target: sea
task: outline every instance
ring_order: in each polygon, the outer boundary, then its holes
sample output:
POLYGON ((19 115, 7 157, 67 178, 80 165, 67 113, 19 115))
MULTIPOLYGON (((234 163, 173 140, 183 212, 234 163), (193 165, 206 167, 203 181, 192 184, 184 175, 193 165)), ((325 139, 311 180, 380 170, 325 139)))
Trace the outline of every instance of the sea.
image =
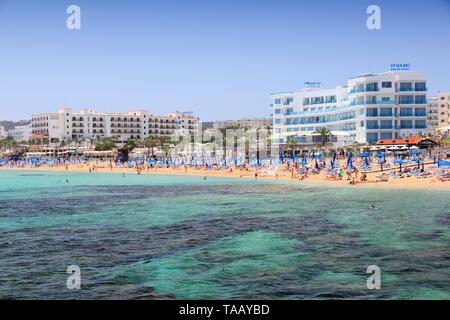
POLYGON ((340 187, 321 183, 210 177, 145 174, 98 174, 33 171, 0 171, 0 299, 324 299, 450 299, 450 191, 434 189, 407 189, 340 187), (379 280, 379 286, 374 288, 375 278, 379 280))

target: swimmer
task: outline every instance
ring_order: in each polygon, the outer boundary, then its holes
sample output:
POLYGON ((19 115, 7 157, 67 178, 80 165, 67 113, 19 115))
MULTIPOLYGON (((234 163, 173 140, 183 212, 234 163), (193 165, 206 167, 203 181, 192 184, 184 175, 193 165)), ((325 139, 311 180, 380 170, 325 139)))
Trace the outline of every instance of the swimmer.
POLYGON ((373 204, 372 204, 368 206, 368 209, 371 210, 379 210, 379 208, 378 208, 373 204))
POLYGON ((203 179, 205 182, 207 180, 207 176, 204 176, 203 179))

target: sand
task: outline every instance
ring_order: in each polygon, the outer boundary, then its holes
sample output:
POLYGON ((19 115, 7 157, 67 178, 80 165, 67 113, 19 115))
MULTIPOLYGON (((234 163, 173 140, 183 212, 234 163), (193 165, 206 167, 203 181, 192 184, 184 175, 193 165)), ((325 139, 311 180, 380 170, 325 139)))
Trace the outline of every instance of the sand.
MULTIPOLYGON (((367 182, 351 185, 344 175, 343 180, 328 180, 325 171, 317 175, 309 175, 305 180, 299 180, 297 176, 292 180, 292 173, 286 170, 280 171, 277 178, 275 173, 266 174, 267 169, 259 169, 258 176, 258 180, 273 180, 277 179, 294 181, 299 184, 320 183, 332 186, 348 186, 354 188, 365 188, 370 187, 399 189, 403 188, 416 189, 439 189, 450 190, 450 182, 439 182, 435 176, 424 178, 408 177, 395 179, 389 178, 388 182, 375 182, 380 173, 367 173, 367 182)), ((251 168, 248 172, 233 168, 233 173, 226 170, 213 170, 186 168, 181 167, 179 168, 152 168, 140 172, 144 175, 155 174, 188 176, 211 177, 226 177, 246 179, 255 179, 255 169, 251 168)), ((34 168, 30 167, 18 168, 0 167, 0 170, 18 170, 37 171, 89 173, 89 164, 79 165, 72 164, 67 167, 63 166, 45 166, 34 168)), ((129 168, 113 167, 113 169, 106 165, 98 165, 92 174, 113 173, 137 174, 136 168, 129 168)))

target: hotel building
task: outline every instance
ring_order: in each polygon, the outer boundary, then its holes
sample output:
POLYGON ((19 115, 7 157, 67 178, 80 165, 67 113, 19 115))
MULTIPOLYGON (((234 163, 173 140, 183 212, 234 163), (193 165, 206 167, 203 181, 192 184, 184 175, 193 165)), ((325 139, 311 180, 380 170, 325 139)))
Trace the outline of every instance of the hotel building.
POLYGON ((7 133, 8 137, 10 137, 16 141, 19 142, 25 141, 29 141, 31 137, 32 127, 31 123, 30 125, 21 126, 17 126, 13 129, 8 131, 7 133))
POLYGON ((440 93, 437 99, 438 101, 438 118, 439 128, 446 127, 450 126, 450 92, 446 93, 440 93))
POLYGON ((182 112, 172 112, 165 116, 159 116, 151 114, 146 110, 132 110, 125 113, 98 113, 92 110, 83 109, 78 112, 73 112, 71 108, 62 108, 57 111, 59 112, 36 115, 32 115, 32 134, 31 139, 36 140, 47 140, 51 142, 60 142, 72 140, 93 140, 99 137, 115 137, 117 143, 120 144, 124 143, 130 139, 143 139, 148 136, 163 137, 170 137, 174 135, 182 136, 188 134, 196 135, 198 133, 199 119, 195 117, 190 113, 182 112))
POLYGON ((271 94, 274 135, 274 142, 281 144, 286 144, 288 137, 292 137, 301 145, 310 145, 320 143, 322 138, 314 132, 324 127, 332 131, 331 142, 336 146, 354 143, 374 143, 382 139, 394 139, 427 133, 427 91, 426 78, 418 73, 407 71, 392 71, 381 74, 367 74, 348 79, 347 85, 325 90, 321 89, 305 89, 299 92, 271 94))
POLYGON ((436 98, 429 98, 428 100, 427 115, 427 127, 429 132, 434 133, 435 131, 439 126, 439 98, 435 97, 436 98))
POLYGON ((268 128, 272 126, 272 119, 268 118, 256 118, 252 119, 242 118, 244 119, 236 120, 229 120, 215 121, 213 125, 214 129, 223 129, 236 128, 251 129, 268 128))
POLYGON ((3 139, 7 137, 7 133, 4 126, 0 126, 0 139, 3 139))

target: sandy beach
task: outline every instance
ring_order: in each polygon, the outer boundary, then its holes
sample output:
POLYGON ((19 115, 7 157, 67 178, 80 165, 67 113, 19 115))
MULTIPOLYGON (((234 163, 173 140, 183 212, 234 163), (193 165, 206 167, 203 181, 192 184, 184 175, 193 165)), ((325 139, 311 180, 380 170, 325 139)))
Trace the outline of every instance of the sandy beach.
MULTIPOLYGON (((375 172, 367 173, 367 182, 359 182, 352 185, 345 175, 341 180, 330 180, 326 172, 322 171, 320 174, 310 175, 302 181, 298 175, 292 177, 292 173, 287 170, 279 170, 277 175, 273 172, 269 172, 265 167, 258 170, 257 180, 276 180, 274 179, 294 181, 300 184, 317 183, 340 187, 347 186, 353 188, 365 188, 370 187, 400 189, 400 188, 411 189, 443 189, 450 190, 450 182, 439 181, 434 175, 426 178, 418 178, 414 176, 394 179, 390 178, 386 181, 378 183, 381 172, 375 172)), ((255 169, 251 167, 248 171, 233 168, 231 172, 229 170, 199 169, 178 167, 176 168, 169 168, 160 167, 156 168, 149 168, 141 171, 140 174, 147 175, 157 174, 162 175, 171 175, 209 177, 225 177, 241 179, 255 179, 255 169)), ((51 172, 85 173, 89 173, 91 167, 91 174, 105 174, 112 173, 127 174, 138 175, 136 168, 115 167, 111 168, 103 163, 98 165, 92 163, 90 164, 71 164, 66 166, 58 165, 60 166, 22 167, 0 167, 0 170, 44 171, 51 172), (96 169, 92 170, 93 166, 96 169)), ((433 165, 427 165, 426 169, 433 165)))

